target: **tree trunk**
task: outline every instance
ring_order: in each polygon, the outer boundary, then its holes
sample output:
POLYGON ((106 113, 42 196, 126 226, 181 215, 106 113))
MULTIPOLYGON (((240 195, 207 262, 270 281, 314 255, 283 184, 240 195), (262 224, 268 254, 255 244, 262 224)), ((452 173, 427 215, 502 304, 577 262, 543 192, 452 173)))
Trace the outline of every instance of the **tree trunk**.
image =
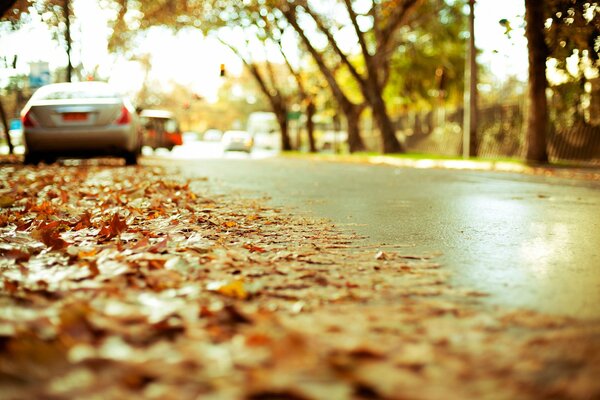
POLYGON ((2 103, 0 98, 0 118, 4 128, 5 136, 6 141, 9 148, 9 154, 13 154, 14 150, 11 140, 10 136, 9 131, 10 128, 7 120, 5 111, 2 103))
POLYGON ((67 48, 66 52, 67 54, 67 62, 68 60, 66 71, 67 76, 66 77, 66 82, 71 82, 72 80, 73 69, 71 57, 72 43, 71 35, 70 28, 71 30, 70 21, 70 4, 71 0, 64 0, 63 9, 64 14, 65 18, 65 37, 67 48))
POLYGON ((347 124, 347 140, 349 151, 352 153, 366 150, 365 149, 365 145, 360 134, 360 116, 362 112, 362 107, 357 106, 351 103, 346 103, 341 106, 345 115, 347 124))
POLYGON ((370 94, 370 104, 374 119, 379 129, 382 140, 382 149, 383 153, 397 153, 405 151, 402 145, 398 140, 396 136, 396 131, 393 123, 391 120, 387 111, 386 105, 381 95, 381 91, 378 90, 377 85, 373 82, 371 85, 371 89, 373 93, 370 94))
POLYGON ((309 145, 309 152, 314 153, 317 151, 316 146, 314 135, 314 123, 313 118, 316 112, 316 107, 313 101, 309 99, 306 109, 306 113, 307 117, 306 126, 309 145))
POLYGON ((290 140, 288 127, 289 128, 287 117, 287 110, 285 106, 281 104, 277 106, 273 106, 276 116, 278 124, 280 129, 281 139, 281 151, 288 151, 292 150, 291 140, 290 140))
POLYGON ((525 0, 526 35, 528 42, 529 76, 528 89, 528 116, 526 138, 526 161, 537 163, 548 163, 548 156, 546 146, 546 137, 548 125, 548 117, 546 91, 547 86, 546 69, 546 61, 548 52, 544 36, 544 16, 543 11, 544 3, 537 0, 525 0))

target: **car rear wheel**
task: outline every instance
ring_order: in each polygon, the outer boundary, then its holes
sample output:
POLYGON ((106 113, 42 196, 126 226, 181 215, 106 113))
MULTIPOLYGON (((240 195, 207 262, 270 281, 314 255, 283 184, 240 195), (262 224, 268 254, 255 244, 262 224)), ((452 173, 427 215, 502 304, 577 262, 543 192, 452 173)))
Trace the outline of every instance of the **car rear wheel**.
POLYGON ((138 157, 139 153, 138 151, 132 151, 134 152, 128 153, 126 154, 124 158, 125 160, 125 164, 129 166, 130 165, 137 165, 138 161, 138 157))
POLYGON ((29 165, 36 165, 40 163, 41 159, 37 154, 31 153, 26 153, 24 156, 24 164, 29 165))

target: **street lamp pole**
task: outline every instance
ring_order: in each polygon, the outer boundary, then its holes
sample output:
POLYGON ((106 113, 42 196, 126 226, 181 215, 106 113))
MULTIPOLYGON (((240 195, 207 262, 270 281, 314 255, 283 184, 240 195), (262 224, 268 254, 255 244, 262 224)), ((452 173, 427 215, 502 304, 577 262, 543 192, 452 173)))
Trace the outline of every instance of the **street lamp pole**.
POLYGON ((463 132, 463 158, 466 159, 477 154, 477 71, 475 42, 474 25, 474 8, 475 0, 469 0, 469 39, 467 47, 467 51, 465 69, 464 109, 463 132))

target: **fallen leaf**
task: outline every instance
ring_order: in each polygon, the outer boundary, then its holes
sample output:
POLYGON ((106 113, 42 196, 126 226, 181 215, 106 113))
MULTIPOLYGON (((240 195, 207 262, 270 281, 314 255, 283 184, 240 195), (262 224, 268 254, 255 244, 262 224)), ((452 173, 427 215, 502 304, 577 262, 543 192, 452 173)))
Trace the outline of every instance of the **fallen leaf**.
POLYGON ((242 246, 252 253, 256 253, 254 252, 261 253, 265 253, 266 251, 265 249, 259 246, 254 245, 249 243, 246 244, 242 246))
POLYGON ((42 222, 37 228, 32 231, 32 237, 42 242, 52 250, 60 250, 68 246, 70 244, 64 240, 60 236, 62 226, 59 221, 55 221, 48 223, 42 222))
POLYGON ((7 208, 12 207, 14 203, 16 200, 15 196, 10 194, 5 194, 0 196, 0 208, 7 208))
POLYGON ((124 232, 127 228, 127 224, 125 219, 121 219, 118 213, 114 213, 111 219, 108 224, 103 226, 99 232, 99 236, 109 239, 113 238, 119 235, 124 232))
POLYGON ((0 254, 8 259, 12 259, 18 262, 23 261, 27 261, 29 260, 31 256, 30 254, 17 249, 9 249, 11 250, 1 251, 0 250, 0 254))
POLYGON ((243 281, 239 280, 234 280, 232 281, 217 281, 211 282, 206 286, 207 290, 215 292, 225 296, 239 299, 244 300, 250 296, 245 288, 243 281))

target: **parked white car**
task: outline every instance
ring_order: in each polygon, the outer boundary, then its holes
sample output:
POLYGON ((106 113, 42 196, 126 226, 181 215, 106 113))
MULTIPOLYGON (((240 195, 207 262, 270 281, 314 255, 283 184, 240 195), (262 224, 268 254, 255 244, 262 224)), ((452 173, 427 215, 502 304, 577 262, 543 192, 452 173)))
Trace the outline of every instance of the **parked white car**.
POLYGON ((142 147, 142 133, 134 107, 114 88, 104 82, 79 82, 77 83, 60 83, 43 86, 35 92, 22 111, 21 116, 25 150, 25 164, 36 164, 43 160, 49 163, 54 162, 57 157, 70 157, 85 158, 99 156, 110 156, 123 157, 128 165, 136 164, 142 147))

